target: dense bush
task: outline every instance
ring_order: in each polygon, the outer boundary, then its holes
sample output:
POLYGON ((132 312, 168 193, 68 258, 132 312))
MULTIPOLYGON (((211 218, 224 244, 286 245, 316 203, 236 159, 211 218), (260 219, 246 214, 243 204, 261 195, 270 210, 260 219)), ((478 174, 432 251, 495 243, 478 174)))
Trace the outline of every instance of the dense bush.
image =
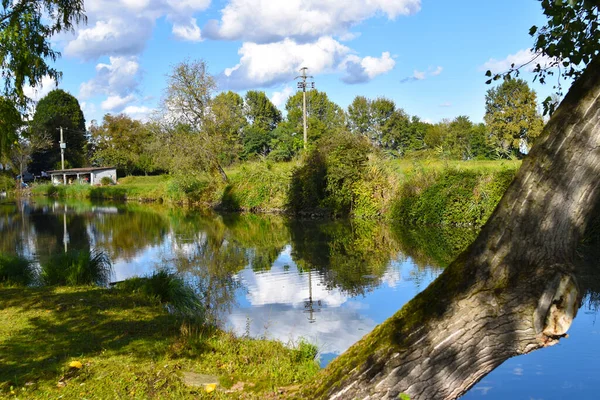
POLYGON ((55 254, 48 259, 41 262, 41 283, 45 285, 70 286, 85 285, 108 285, 112 272, 112 265, 110 259, 104 252, 94 251, 87 251, 81 250, 55 254))
POLYGON ((184 314, 196 317, 202 317, 203 313, 203 308, 201 298, 192 287, 183 280, 180 276, 165 269, 160 269, 148 277, 139 277, 131 278, 117 284, 117 289, 132 293, 140 293, 156 300, 161 303, 170 305, 177 311, 184 314))
POLYGON ((428 173, 420 172, 409 178, 402 187, 397 201, 393 208, 392 215, 393 219, 407 224, 481 226, 486 222, 501 198, 516 173, 516 169, 505 169, 497 172, 487 171, 462 171, 449 169, 441 172, 428 171, 428 173))
POLYGON ((32 266, 30 261, 22 257, 0 254, 0 284, 14 285, 19 286, 26 286, 34 282, 35 278, 35 271, 32 266))

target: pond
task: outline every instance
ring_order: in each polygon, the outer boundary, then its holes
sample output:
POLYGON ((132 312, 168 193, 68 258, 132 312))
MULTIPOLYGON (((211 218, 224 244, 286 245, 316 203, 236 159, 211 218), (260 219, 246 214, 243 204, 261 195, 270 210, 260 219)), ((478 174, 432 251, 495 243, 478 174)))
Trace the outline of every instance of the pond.
MULTIPOLYGON (((321 365, 325 365, 394 313, 437 277, 453 258, 476 237, 476 231, 461 229, 414 229, 371 221, 342 221, 326 222, 295 220, 282 217, 232 214, 222 215, 150 205, 72 202, 58 202, 45 199, 32 199, 25 202, 0 204, 0 253, 21 254, 40 262, 54 254, 67 251, 94 249, 105 251, 112 261, 114 270, 111 281, 120 281, 130 277, 147 275, 162 267, 172 268, 198 286, 205 295, 206 303, 223 328, 231 330, 237 334, 260 338, 274 338, 290 344, 302 339, 318 345, 321 365)), ((596 325, 599 294, 592 289, 597 278, 585 277, 587 295, 567 338, 555 346, 508 360, 471 389, 463 398, 507 399, 597 398, 597 387, 600 374, 600 328, 596 325)))

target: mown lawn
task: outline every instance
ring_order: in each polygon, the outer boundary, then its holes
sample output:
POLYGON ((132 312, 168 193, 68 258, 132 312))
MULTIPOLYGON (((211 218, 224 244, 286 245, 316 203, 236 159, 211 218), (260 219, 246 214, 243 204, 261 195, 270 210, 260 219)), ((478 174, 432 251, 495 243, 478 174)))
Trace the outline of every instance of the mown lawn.
POLYGON ((0 398, 38 399, 55 398, 81 399, 150 398, 170 399, 201 398, 271 398, 279 396, 291 387, 300 385, 313 377, 319 368, 314 360, 316 349, 302 342, 291 349, 278 342, 237 338, 230 334, 168 313, 156 301, 136 294, 127 294, 119 290, 88 287, 62 288, 22 288, 0 287, 0 398), (187 387, 182 380, 184 372, 193 372, 218 376, 220 384, 215 391, 208 393, 204 387, 187 387), (81 363, 81 369, 68 366, 73 362, 81 363))

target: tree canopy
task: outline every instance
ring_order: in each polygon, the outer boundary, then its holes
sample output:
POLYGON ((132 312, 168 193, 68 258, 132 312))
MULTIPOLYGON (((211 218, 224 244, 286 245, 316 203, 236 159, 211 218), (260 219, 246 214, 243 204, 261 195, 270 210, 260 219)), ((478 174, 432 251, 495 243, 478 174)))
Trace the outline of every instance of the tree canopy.
POLYGON ((63 127, 64 140, 67 145, 65 152, 65 160, 70 167, 82 167, 86 161, 86 155, 87 135, 84 115, 77 99, 72 95, 60 89, 54 89, 38 102, 31 124, 30 135, 48 135, 53 145, 46 151, 33 154, 32 171, 38 172, 60 167, 59 163, 60 159, 60 127, 63 127))
POLYGON ((501 152, 501 156, 520 155, 526 150, 522 147, 530 147, 533 142, 541 133, 543 126, 543 120, 537 110, 537 100, 535 92, 531 90, 525 81, 520 79, 508 79, 496 88, 489 89, 486 95, 486 112, 484 118, 490 132, 490 140, 494 148, 501 152))

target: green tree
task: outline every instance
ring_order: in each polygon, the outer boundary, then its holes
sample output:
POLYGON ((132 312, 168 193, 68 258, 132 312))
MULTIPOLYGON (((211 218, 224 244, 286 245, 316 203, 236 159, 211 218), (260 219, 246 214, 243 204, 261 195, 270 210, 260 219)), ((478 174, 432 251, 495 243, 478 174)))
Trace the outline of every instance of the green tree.
POLYGON ((264 91, 247 91, 245 98, 245 115, 252 126, 266 132, 269 132, 276 128, 282 119, 282 114, 266 95, 264 91))
POLYGON ((60 127, 63 128, 64 139, 66 143, 65 160, 71 168, 83 166, 86 161, 86 152, 87 138, 84 114, 77 99, 70 94, 60 89, 54 89, 38 102, 31 124, 31 135, 38 136, 44 136, 48 135, 52 142, 52 146, 48 150, 34 153, 32 164, 32 171, 38 172, 60 167, 60 127))
POLYGON ((244 129, 247 125, 247 121, 244 114, 244 100, 240 95, 231 91, 219 93, 212 101, 211 111, 215 125, 215 129, 227 144, 227 149, 220 154, 220 159, 223 164, 229 165, 235 161, 241 156, 242 148, 242 141, 244 129))
POLYGON ((114 116, 110 114, 106 114, 103 118, 103 123, 99 126, 94 125, 90 128, 91 140, 94 150, 92 159, 95 164, 103 166, 113 166, 118 168, 128 175, 138 171, 146 174, 152 171, 154 166, 148 158, 147 149, 152 137, 150 130, 141 122, 133 119, 123 114, 114 116))
POLYGON ((210 110, 212 103, 212 95, 217 86, 213 77, 209 74, 207 64, 202 60, 183 62, 174 66, 173 70, 168 77, 168 85, 165 91, 162 107, 166 117, 170 124, 167 131, 180 133, 176 135, 165 135, 171 139, 180 139, 181 143, 171 142, 164 144, 173 151, 172 155, 179 157, 185 152, 186 159, 194 162, 170 163, 183 167, 175 169, 184 175, 194 176, 199 172, 205 171, 218 174, 223 181, 228 181, 227 176, 222 166, 221 155, 227 151, 228 142, 223 137, 228 133, 220 129, 220 122, 211 117, 210 110), (199 171, 191 170, 197 168, 201 169, 199 171), (190 135, 195 137, 186 137, 190 135))
MULTIPOLYGON (((345 128, 345 114, 343 109, 329 99, 326 93, 315 90, 311 90, 306 93, 307 101, 307 109, 308 131, 309 143, 313 143, 326 134, 345 128)), ((303 130, 302 124, 303 118, 303 92, 298 92, 289 98, 286 103, 287 119, 296 132, 302 134, 303 130)))
POLYGON ((57 80, 61 78, 61 73, 46 62, 55 61, 61 54, 52 48, 51 36, 60 32, 72 30, 75 24, 87 21, 84 12, 84 0, 67 1, 61 0, 17 0, 13 1, 2 0, 0 11, 0 67, 4 81, 4 97, 0 102, 0 114, 2 119, 0 129, 0 158, 7 153, 12 144, 17 142, 13 128, 15 115, 8 103, 11 102, 19 108, 24 109, 28 101, 23 91, 23 87, 27 84, 34 86, 38 85, 45 76, 57 80))
MULTIPOLYGON (((599 11, 600 3, 596 0, 539 0, 547 20, 545 25, 540 28, 535 25, 530 28, 529 33, 534 39, 532 59, 522 65, 513 64, 509 70, 501 74, 492 75, 492 71, 487 71, 486 75, 490 78, 487 84, 502 77, 507 78, 518 76, 522 68, 530 64, 534 64, 535 79, 545 84, 548 77, 558 73, 564 78, 578 78, 591 62, 600 52, 600 32, 599 11)), ((559 103, 553 101, 552 95, 543 100, 544 113, 552 114, 559 103)), ((560 80, 555 87, 558 96, 562 97, 562 86, 560 80)))
POLYGON ((530 89, 526 82, 520 79, 507 79, 498 87, 488 90, 486 97, 486 111, 484 119, 489 130, 491 143, 500 156, 506 157, 512 155, 522 156, 525 148, 529 148, 540 134, 543 127, 543 120, 537 109, 537 100, 536 93, 530 89))
POLYGON ((84 12, 84 0, 67 1, 63 0, 18 0, 14 1, 2 0, 0 12, 0 65, 5 86, 4 91, 7 96, 16 101, 21 105, 25 104, 26 100, 23 90, 25 84, 35 85, 40 83, 43 77, 48 76, 55 80, 61 79, 61 73, 48 65, 47 60, 54 61, 61 55, 52 48, 51 37, 55 34, 65 31, 71 31, 76 24, 87 21, 84 12))
POLYGON ((363 96, 356 96, 352 102, 348 107, 348 127, 352 133, 367 136, 371 123, 371 101, 363 96))
POLYGON ((5 97, 0 97, 0 164, 3 160, 3 156, 6 156, 14 143, 18 141, 18 130, 23 124, 20 114, 14 105, 14 103, 5 97))

